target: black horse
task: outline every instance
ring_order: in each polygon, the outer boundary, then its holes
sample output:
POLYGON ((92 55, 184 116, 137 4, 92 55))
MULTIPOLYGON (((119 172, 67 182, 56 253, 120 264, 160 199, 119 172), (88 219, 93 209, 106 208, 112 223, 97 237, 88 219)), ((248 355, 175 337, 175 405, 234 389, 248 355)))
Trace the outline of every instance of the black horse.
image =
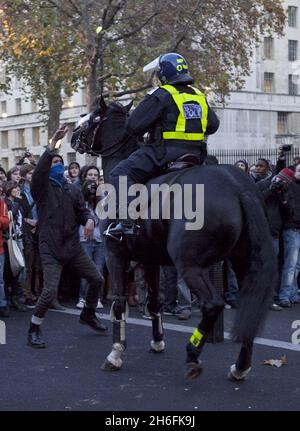
MULTIPOLYGON (((231 366, 229 376, 237 380, 243 380, 250 371, 253 341, 266 314, 277 274, 276 259, 267 222, 264 213, 262 201, 256 187, 244 173, 235 167, 227 165, 219 166, 197 166, 170 173, 165 173, 147 183, 148 190, 153 183, 159 184, 204 185, 204 226, 198 230, 186 230, 185 223, 190 221, 184 216, 180 219, 141 219, 137 221, 141 228, 136 239, 125 239, 118 241, 108 236, 104 236, 107 264, 112 281, 113 299, 111 314, 113 322, 113 346, 102 367, 105 370, 119 370, 122 365, 121 355, 126 348, 125 325, 127 310, 125 294, 126 274, 130 259, 144 264, 146 281, 148 286, 146 309, 152 320, 152 328, 153 338, 150 344, 153 351, 160 352, 165 348, 159 293, 159 265, 175 265, 178 275, 182 278, 201 305, 202 320, 187 343, 186 374, 187 378, 196 378, 201 371, 200 356, 207 334, 212 328, 225 303, 208 278, 208 268, 213 264, 226 258, 230 258, 237 276, 240 289, 235 321, 232 330, 233 339, 242 343, 241 351, 235 364, 231 366)), ((138 146, 137 140, 127 136, 125 130, 129 109, 117 103, 106 105, 102 99, 98 112, 98 126, 91 143, 93 154, 101 154, 105 179, 107 182, 110 170, 121 160, 128 157, 138 146)), ((113 220, 104 220, 102 229, 106 229, 113 220)), ((196 197, 194 187, 192 196, 194 205, 196 197)))

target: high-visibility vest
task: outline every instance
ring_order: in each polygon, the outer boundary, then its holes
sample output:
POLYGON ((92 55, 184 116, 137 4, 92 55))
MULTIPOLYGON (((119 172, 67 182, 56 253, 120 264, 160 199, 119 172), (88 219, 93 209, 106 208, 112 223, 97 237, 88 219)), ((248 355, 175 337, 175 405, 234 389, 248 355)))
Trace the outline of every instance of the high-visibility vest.
POLYGON ((179 110, 179 115, 177 121, 176 126, 174 131, 163 131, 163 139, 168 140, 178 140, 199 141, 203 140, 206 131, 208 118, 208 106, 204 95, 196 88, 192 87, 196 94, 184 93, 180 93, 173 85, 164 85, 160 87, 170 93, 179 110), (186 133, 186 121, 190 119, 198 119, 202 126, 202 133, 186 133), (196 106, 193 104, 189 104, 189 102, 196 102, 196 106))

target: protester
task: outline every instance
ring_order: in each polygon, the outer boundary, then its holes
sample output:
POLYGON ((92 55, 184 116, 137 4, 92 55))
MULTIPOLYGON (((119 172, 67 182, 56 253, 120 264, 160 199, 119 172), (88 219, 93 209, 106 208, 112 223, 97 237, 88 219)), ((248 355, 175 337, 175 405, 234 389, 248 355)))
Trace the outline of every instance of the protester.
MULTIPOLYGON (((92 238, 86 238, 83 226, 80 226, 79 230, 80 234, 80 240, 82 247, 86 253, 95 264, 102 275, 106 272, 106 265, 104 252, 104 248, 101 236, 100 227, 100 221, 95 211, 96 210, 96 206, 99 200, 96 195, 98 184, 93 180, 86 180, 83 185, 82 191, 87 208, 92 212, 95 222, 95 227, 92 238)), ((88 283, 86 279, 81 279, 80 294, 78 302, 76 306, 78 308, 83 308, 85 304, 86 293, 88 288, 88 283)), ((100 291, 101 285, 99 285, 99 298, 101 299, 104 292, 100 291)), ((96 308, 101 308, 103 307, 100 299, 99 300, 96 308)))
POLYGON ((21 193, 21 204, 24 221, 23 226, 23 240, 25 264, 25 277, 22 288, 25 298, 25 304, 29 307, 33 307, 38 296, 39 296, 41 289, 40 283, 41 279, 41 272, 38 245, 38 240, 37 225, 38 221, 36 204, 34 202, 31 192, 31 185, 32 177, 35 167, 31 164, 25 164, 20 167, 20 172, 22 180, 21 193), (32 289, 34 281, 34 293, 32 289))
POLYGON ((79 163, 75 162, 71 162, 68 167, 68 178, 71 184, 77 181, 79 177, 80 167, 79 163))
MULTIPOLYGON (((23 223, 22 209, 19 198, 20 192, 20 187, 16 181, 8 181, 5 185, 5 202, 9 211, 12 213, 12 224, 13 222, 15 232, 14 237, 20 250, 23 251, 22 233, 23 223)), ((19 281, 19 275, 14 275, 11 268, 9 256, 9 252, 7 242, 4 242, 5 257, 4 272, 4 280, 6 289, 10 299, 10 304, 12 308, 18 311, 26 311, 26 307, 23 303, 24 296, 19 281)))
POLYGON ((63 267, 67 265, 79 274, 79 276, 88 280, 89 286, 86 297, 86 303, 80 315, 80 323, 86 324, 100 333, 105 333, 107 328, 96 315, 95 311, 98 300, 99 286, 103 282, 103 278, 93 263, 81 247, 79 240, 79 223, 85 226, 85 237, 93 239, 94 221, 93 216, 85 205, 80 192, 72 185, 67 183, 64 177, 64 165, 62 157, 55 150, 56 143, 63 138, 69 129, 65 124, 57 130, 39 161, 32 178, 31 193, 37 205, 39 225, 39 244, 43 273, 43 288, 32 317, 28 334, 28 345, 37 348, 44 348, 45 344, 40 329, 41 324, 52 301, 56 296, 63 267))
POLYGON ((297 279, 300 268, 300 164, 295 166, 294 178, 287 190, 284 212, 284 228, 283 232, 284 252, 284 258, 279 295, 280 305, 288 308, 293 305, 291 304, 300 303, 300 297, 298 293, 297 279))
POLYGON ((8 210, 6 204, 3 199, 0 199, 0 317, 9 317, 9 309, 6 297, 4 286, 3 274, 4 270, 4 263, 5 259, 3 243, 3 233, 5 232, 9 225, 8 210))

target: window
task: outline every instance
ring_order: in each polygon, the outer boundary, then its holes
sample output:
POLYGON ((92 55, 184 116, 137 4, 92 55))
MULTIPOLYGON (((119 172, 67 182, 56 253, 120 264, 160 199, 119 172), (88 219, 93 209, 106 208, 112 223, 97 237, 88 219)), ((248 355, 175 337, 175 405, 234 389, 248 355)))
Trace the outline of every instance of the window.
POLYGON ((291 95, 298 95, 298 89, 299 75, 294 75, 290 74, 289 76, 288 74, 288 82, 289 88, 288 88, 290 96, 291 95))
POLYGON ((288 9, 288 23, 289 27, 297 27, 297 12, 298 8, 294 6, 289 6, 288 9))
POLYGON ((85 105, 87 104, 87 88, 85 87, 83 88, 82 89, 82 104, 85 105))
POLYGON ((284 112, 278 112, 278 116, 277 123, 278 134, 287 134, 288 132, 288 113, 284 112))
POLYGON ((20 147, 25 147, 25 129, 18 129, 17 132, 17 146, 20 147))
POLYGON ((15 99, 16 109, 16 115, 20 115, 21 113, 21 98, 17 98, 15 99))
POLYGON ((273 59, 273 38, 271 37, 265 37, 264 40, 264 55, 265 59, 273 59))
POLYGON ((38 110, 37 102, 36 101, 32 99, 31 102, 31 111, 33 112, 37 112, 38 110))
POLYGON ((298 48, 298 41, 292 40, 288 40, 288 60, 291 61, 296 61, 298 56, 297 54, 298 48))
POLYGON ((5 83, 6 79, 6 72, 5 67, 3 62, 0 62, 0 83, 3 84, 5 83))
POLYGON ((2 131, 1 134, 1 148, 3 149, 7 149, 8 147, 8 131, 2 131))
POLYGON ((8 167, 8 158, 1 158, 1 165, 4 169, 7 173, 8 167))
POLYGON ((274 77, 274 73, 265 72, 264 75, 264 86, 263 91, 266 93, 273 93, 275 92, 274 77))
POLYGON ((2 118, 6 118, 7 116, 7 102, 5 101, 1 101, 1 114, 2 118))
POLYGON ((38 127, 33 127, 32 130, 32 142, 34 146, 39 146, 40 144, 40 128, 38 127))
POLYGON ((76 152, 71 152, 67 153, 67 163, 69 164, 76 161, 76 152))

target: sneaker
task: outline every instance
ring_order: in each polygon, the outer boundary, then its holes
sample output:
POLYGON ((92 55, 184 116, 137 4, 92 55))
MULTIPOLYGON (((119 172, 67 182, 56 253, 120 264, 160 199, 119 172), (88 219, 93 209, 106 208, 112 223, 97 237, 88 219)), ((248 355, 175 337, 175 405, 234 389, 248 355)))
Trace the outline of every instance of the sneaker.
POLYGON ((183 309, 178 315, 178 319, 181 320, 186 320, 190 319, 191 315, 191 310, 189 309, 183 309))
POLYGON ((99 298, 98 301, 96 308, 99 309, 104 308, 102 303, 99 298))
POLYGON ((53 303, 51 303, 49 308, 55 310, 57 310, 64 311, 65 309, 58 301, 57 299, 56 299, 51 302, 53 303))
POLYGON ((9 307, 7 306, 1 306, 0 309, 0 317, 9 317, 10 312, 9 311, 9 307))
POLYGON ((35 306, 36 304, 34 300, 30 299, 26 299, 25 304, 27 308, 35 308, 35 306))
POLYGON ((226 305, 227 305, 231 306, 229 307, 232 308, 236 309, 237 307, 237 305, 236 300, 228 300, 227 302, 226 300, 226 305))
POLYGON ((289 300, 285 300, 281 302, 280 303, 279 305, 284 308, 290 308, 292 305, 290 301, 289 300))
POLYGON ((12 296, 11 301, 11 307, 16 310, 19 311, 24 312, 28 309, 27 308, 24 304, 21 304, 16 296, 12 296))
POLYGON ((282 306, 279 305, 275 303, 274 303, 270 305, 269 309, 275 311, 281 311, 283 309, 282 306))
POLYGON ((83 308, 85 305, 85 300, 82 298, 81 297, 76 305, 76 308, 80 309, 84 309, 83 308))
POLYGON ((165 308, 163 312, 164 315, 174 316, 178 316, 180 313, 180 311, 176 308, 171 309, 165 308))

